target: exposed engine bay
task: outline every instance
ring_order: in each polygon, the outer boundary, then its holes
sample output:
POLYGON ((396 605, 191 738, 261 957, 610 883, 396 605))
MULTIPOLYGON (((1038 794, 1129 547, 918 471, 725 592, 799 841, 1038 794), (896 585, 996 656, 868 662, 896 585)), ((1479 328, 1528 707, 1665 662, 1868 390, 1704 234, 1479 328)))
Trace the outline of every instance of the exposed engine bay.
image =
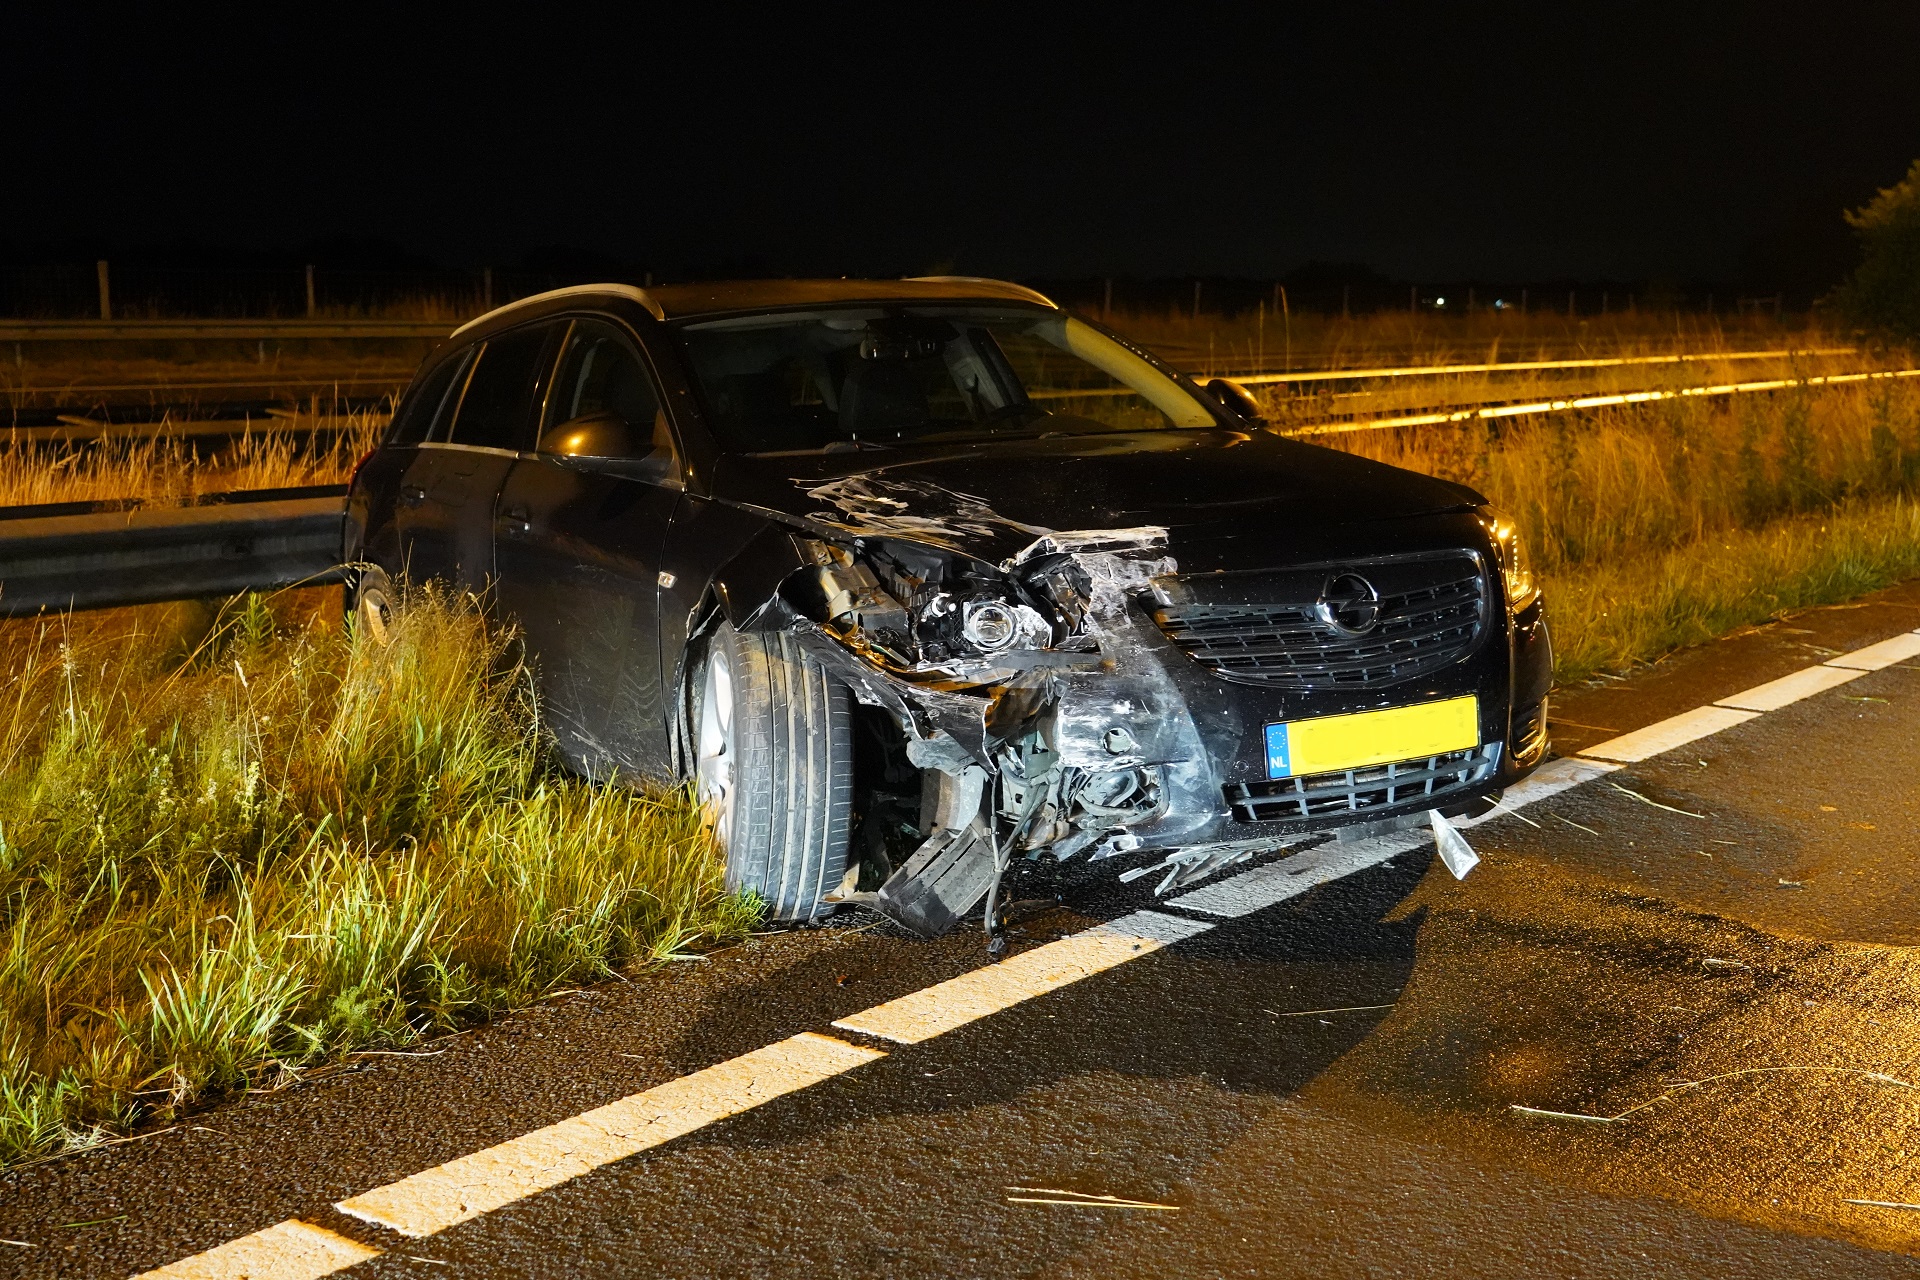
POLYGON ((1140 611, 1170 602, 1176 570, 1163 527, 1043 533, 1001 565, 916 542, 881 536, 809 543, 813 570, 788 581, 788 603, 811 623, 812 648, 886 724, 868 723, 869 741, 894 730, 892 766, 870 771, 845 898, 863 900, 922 934, 942 933, 987 893, 1016 858, 1100 859, 1144 849, 1166 850, 1162 863, 1126 872, 1126 878, 1162 870, 1161 893, 1284 842, 1271 838, 1181 843, 1227 816, 1186 701, 1167 668, 1186 661, 1140 611), (919 801, 897 789, 919 775, 919 801))

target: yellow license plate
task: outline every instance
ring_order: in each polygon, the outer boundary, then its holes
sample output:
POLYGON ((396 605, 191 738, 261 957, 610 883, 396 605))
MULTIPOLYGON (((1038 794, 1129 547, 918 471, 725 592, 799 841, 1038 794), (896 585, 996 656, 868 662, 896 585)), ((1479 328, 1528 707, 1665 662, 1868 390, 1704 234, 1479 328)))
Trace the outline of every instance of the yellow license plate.
POLYGON ((1275 778, 1323 773, 1436 755, 1445 752, 1473 748, 1480 744, 1476 696, 1469 695, 1425 704, 1265 725, 1265 746, 1268 777, 1275 778))

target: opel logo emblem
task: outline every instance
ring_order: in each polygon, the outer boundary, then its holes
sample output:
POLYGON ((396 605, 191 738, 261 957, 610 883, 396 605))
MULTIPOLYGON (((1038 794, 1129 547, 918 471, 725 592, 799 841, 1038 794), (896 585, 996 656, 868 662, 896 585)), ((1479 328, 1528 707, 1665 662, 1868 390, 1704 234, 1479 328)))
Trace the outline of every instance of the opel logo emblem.
POLYGON ((1315 606, 1315 613, 1320 620, 1339 634, 1353 636, 1364 634, 1376 626, 1380 613, 1380 597, 1372 584, 1357 574, 1343 572, 1328 579, 1315 606))

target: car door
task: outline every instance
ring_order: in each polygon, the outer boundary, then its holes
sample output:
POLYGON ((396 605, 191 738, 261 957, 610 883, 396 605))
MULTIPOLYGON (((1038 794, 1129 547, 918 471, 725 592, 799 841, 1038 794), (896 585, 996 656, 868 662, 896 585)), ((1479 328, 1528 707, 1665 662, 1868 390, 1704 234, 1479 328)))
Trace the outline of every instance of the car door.
POLYGON ((380 565, 398 577, 407 563, 407 550, 415 535, 414 522, 426 490, 419 485, 433 459, 422 462, 420 446, 440 430, 461 396, 474 347, 457 348, 423 369, 405 395, 379 448, 366 458, 355 473, 349 505, 349 519, 358 522, 358 532, 347 540, 349 555, 380 565))
POLYGON ((462 591, 486 592, 494 574, 492 521, 495 499, 520 452, 533 446, 535 412, 561 326, 543 322, 505 331, 478 345, 459 384, 428 439, 422 442, 402 479, 397 498, 404 572, 413 581, 437 580, 462 591))
POLYGON ((663 780, 669 772, 666 704, 662 697, 657 615, 663 541, 681 490, 680 464, 652 373, 639 345, 623 327, 607 320, 582 316, 570 324, 546 401, 539 451, 513 464, 495 506, 494 543, 500 606, 520 623, 538 678, 549 725, 572 764, 593 776, 623 775, 663 780), (571 457, 562 452, 577 435, 568 424, 604 421, 610 414, 626 425, 626 457, 571 457))

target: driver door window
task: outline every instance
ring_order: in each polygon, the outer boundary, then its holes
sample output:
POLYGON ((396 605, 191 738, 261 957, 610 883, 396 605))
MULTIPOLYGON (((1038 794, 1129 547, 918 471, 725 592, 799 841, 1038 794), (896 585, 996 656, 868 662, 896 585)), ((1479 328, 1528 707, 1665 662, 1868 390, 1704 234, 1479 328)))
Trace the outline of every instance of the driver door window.
POLYGON ((573 324, 547 406, 543 434, 573 421, 611 413, 628 425, 630 457, 671 459, 674 453, 670 430, 644 362, 626 338, 614 326, 596 320, 581 320, 573 324))

